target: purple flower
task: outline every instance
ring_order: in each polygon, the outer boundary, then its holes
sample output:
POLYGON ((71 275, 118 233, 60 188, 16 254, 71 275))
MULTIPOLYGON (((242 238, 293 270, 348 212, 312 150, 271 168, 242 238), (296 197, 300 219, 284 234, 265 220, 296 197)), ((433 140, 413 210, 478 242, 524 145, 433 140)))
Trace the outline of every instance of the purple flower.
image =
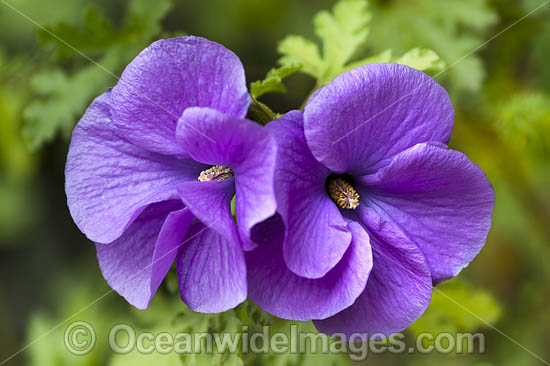
POLYGON ((294 111, 267 125, 279 144, 275 180, 279 216, 268 220, 255 235, 264 235, 265 245, 247 254, 249 297, 265 310, 279 317, 298 320, 313 320, 319 330, 326 333, 389 333, 405 329, 424 312, 431 298, 432 285, 456 275, 476 256, 483 246, 489 229, 494 200, 493 190, 481 169, 461 153, 447 148, 453 125, 453 108, 445 90, 424 73, 398 64, 376 64, 357 68, 340 76, 312 96, 303 112, 294 111), (284 234, 280 233, 284 222, 284 234))
POLYGON ((194 310, 204 312, 218 312, 227 310, 245 300, 247 294, 246 271, 243 248, 252 249, 255 245, 250 238, 251 227, 274 214, 276 206, 273 190, 273 176, 276 153, 275 141, 264 128, 244 118, 251 100, 247 92, 243 67, 237 56, 220 45, 198 37, 186 37, 155 42, 139 54, 127 67, 117 85, 92 103, 74 130, 66 165, 66 190, 70 212, 79 229, 95 242, 101 271, 110 286, 137 308, 146 308, 175 260, 182 299, 194 310), (238 218, 238 231, 231 214, 230 202, 235 193, 238 218))

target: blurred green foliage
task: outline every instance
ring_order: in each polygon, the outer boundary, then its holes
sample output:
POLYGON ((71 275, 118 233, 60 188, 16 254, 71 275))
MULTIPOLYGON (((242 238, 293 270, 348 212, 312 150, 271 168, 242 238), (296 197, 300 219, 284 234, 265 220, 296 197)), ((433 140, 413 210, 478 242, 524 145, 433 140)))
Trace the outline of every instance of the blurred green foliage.
MULTIPOLYGON (((550 190, 550 67, 550 8, 547 4, 485 45, 486 41, 544 3, 540 0, 371 0, 316 1, 262 0, 158 1, 138 0, 52 0, 46 3, 27 0, 5 1, 46 29, 40 29, 17 12, 0 2, 0 271, 0 338, 0 362, 31 341, 41 339, 10 361, 9 365, 212 365, 338 365, 351 363, 345 356, 310 354, 256 355, 148 355, 112 355, 107 348, 105 338, 112 325, 126 321, 140 331, 234 331, 246 324, 258 330, 264 323, 281 330, 289 323, 269 316, 249 302, 219 316, 191 313, 178 298, 172 273, 148 310, 138 313, 113 293, 74 317, 70 317, 108 291, 94 262, 94 249, 75 228, 66 209, 63 187, 63 171, 69 134, 90 101, 113 85, 126 64, 142 49, 156 38, 191 33, 210 38, 235 51, 242 59, 250 82, 253 95, 280 112, 299 106, 309 93, 340 73, 358 65, 376 62, 399 62, 429 72, 449 90, 455 106, 456 124, 450 147, 463 151, 484 169, 494 186, 497 197, 493 225, 486 247, 459 278, 439 286, 427 311, 408 331, 409 337, 422 332, 483 332, 486 336, 486 354, 370 355, 368 365, 540 365, 540 361, 502 335, 502 331, 547 361, 550 357, 547 341, 550 318, 547 305, 550 301, 550 190), (65 320, 84 320, 93 324, 102 340, 88 356, 74 357, 62 346, 65 323, 43 338, 44 334, 65 320), (499 331, 486 326, 492 323, 499 331)), ((301 329, 312 330, 312 323, 299 323, 301 329)))
POLYGON ((433 294, 431 302, 425 313, 421 318, 411 325, 409 329, 413 334, 417 335, 428 330, 437 334, 445 332, 455 333, 460 332, 469 332, 484 327, 488 324, 494 324, 499 318, 501 314, 501 308, 494 298, 486 291, 473 289, 468 283, 451 280, 437 287, 433 294))
POLYGON ((115 82, 121 69, 142 49, 158 36, 161 30, 159 23, 162 18, 171 7, 172 0, 158 0, 154 2, 143 0, 133 0, 129 2, 120 30, 116 29, 97 9, 89 8, 85 13, 83 29, 63 21, 52 27, 47 27, 38 30, 38 37, 42 45, 55 44, 54 65, 63 61, 70 65, 70 72, 64 68, 51 65, 31 78, 30 88, 38 97, 27 106, 24 112, 26 123, 23 129, 23 134, 32 149, 38 148, 44 143, 52 140, 60 130, 66 137, 70 135, 75 121, 89 103, 91 98, 100 94, 115 82), (98 58, 96 62, 91 57, 98 58))
POLYGON ((377 50, 383 50, 390 45, 397 52, 405 52, 408 48, 425 47, 435 50, 444 62, 450 66, 448 77, 450 81, 449 86, 452 90, 476 92, 480 89, 485 73, 480 57, 478 53, 465 57, 486 41, 486 30, 497 22, 497 16, 486 0, 452 0, 448 1, 430 0, 417 0, 411 1, 381 2, 380 15, 373 18, 372 32, 378 36, 372 38, 373 48, 377 50))
POLYGON ((20 86, 12 85, 13 79, 9 79, 13 73, 27 73, 28 69, 23 60, 19 59, 9 59, 0 51, 0 204, 0 246, 8 245, 27 228, 30 223, 36 216, 36 210, 30 210, 34 197, 28 191, 30 180, 36 167, 36 159, 28 151, 20 135, 22 123, 21 112, 25 101, 24 97, 25 93, 20 86), (19 213, 14 216, 14 212, 19 213))
POLYGON ((495 110, 497 116, 496 121, 496 129, 507 142, 515 144, 520 149, 531 149, 535 152, 539 151, 548 154, 550 151, 550 96, 544 93, 528 92, 516 94, 502 101, 495 110))

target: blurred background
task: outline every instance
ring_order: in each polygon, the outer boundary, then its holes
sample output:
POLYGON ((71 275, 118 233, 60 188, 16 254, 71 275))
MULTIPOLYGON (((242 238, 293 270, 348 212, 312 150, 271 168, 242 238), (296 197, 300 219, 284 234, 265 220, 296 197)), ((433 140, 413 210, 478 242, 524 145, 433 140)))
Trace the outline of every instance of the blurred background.
MULTIPOLYGON (((290 33, 316 40, 312 19, 317 12, 333 8, 334 0, 210 0, 206 1, 136 0, 4 0, 0 6, 0 363, 34 340, 31 346, 8 361, 7 365, 165 365, 240 365, 242 360, 225 356, 214 359, 157 355, 111 355, 106 340, 108 329, 119 322, 130 322, 138 329, 202 329, 216 331, 238 327, 236 319, 264 317, 250 304, 223 316, 198 316, 190 313, 174 294, 173 278, 169 277, 149 310, 138 313, 113 292, 85 309, 85 307, 109 290, 98 269, 94 246, 77 230, 68 212, 64 190, 64 167, 71 131, 91 100, 117 82, 113 77, 52 36, 48 30, 119 76, 129 60, 155 39, 190 34, 206 37, 233 50, 243 61, 249 82, 264 78, 267 71, 278 64, 277 44, 290 33), (63 346, 63 332, 68 322, 53 328, 79 311, 72 320, 87 320, 95 326, 99 340, 93 352, 83 357, 72 356, 63 346)), ((360 56, 376 55, 390 48, 398 56, 415 47, 432 49, 449 68, 436 79, 449 90, 457 115, 451 147, 463 151, 486 172, 496 191, 496 204, 489 240, 479 256, 455 279, 441 286, 442 290, 478 316, 474 316, 436 292, 427 313, 407 330, 408 338, 421 332, 482 332, 486 338, 485 354, 371 355, 364 365, 545 365, 533 353, 550 362, 550 64, 550 3, 540 0, 370 0, 370 34, 360 56), (467 57, 463 57, 521 18, 522 20, 467 57), (508 335, 530 351, 515 344, 508 335)), ((288 94, 269 94, 261 99, 279 113, 300 107, 316 81, 302 72, 285 79, 288 94)), ((348 358, 325 355, 291 355, 252 357, 242 356, 246 365, 338 365, 352 363, 348 358)))

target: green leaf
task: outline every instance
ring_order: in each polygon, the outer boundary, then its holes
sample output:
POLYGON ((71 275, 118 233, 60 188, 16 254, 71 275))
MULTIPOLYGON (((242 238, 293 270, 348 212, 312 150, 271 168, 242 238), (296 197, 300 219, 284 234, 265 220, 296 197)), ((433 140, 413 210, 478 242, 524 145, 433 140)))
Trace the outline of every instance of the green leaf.
POLYGON ((264 94, 269 93, 286 93, 286 89, 283 83, 283 79, 291 75, 297 71, 301 69, 302 65, 295 63, 290 63, 280 67, 271 69, 267 74, 264 80, 253 82, 250 87, 250 92, 253 98, 258 98, 264 94))
POLYGON ((432 50, 428 49, 423 49, 415 48, 395 60, 396 63, 406 65, 421 71, 431 70, 432 71, 439 71, 443 69, 445 65, 438 55, 432 50))
POLYGON ((273 112, 268 106, 253 97, 252 99, 252 103, 250 104, 247 117, 252 120, 264 125, 280 117, 277 113, 273 112))
POLYGON ((415 48, 400 57, 394 58, 391 50, 386 50, 375 56, 368 57, 362 60, 354 62, 346 67, 346 71, 362 65, 374 63, 382 63, 393 62, 406 65, 421 71, 441 71, 445 66, 445 64, 433 50, 415 48))
POLYGON ((482 327, 487 327, 486 323, 492 324, 497 321, 501 314, 501 308, 494 298, 487 292, 473 288, 465 282, 460 282, 456 280, 437 287, 433 294, 431 302, 425 313, 414 323, 409 328, 413 333, 417 335, 423 332, 430 332, 436 334, 444 332, 473 332, 482 327))
POLYGON ((322 40, 322 56, 316 43, 300 36, 292 35, 283 39, 279 45, 278 51, 283 55, 278 62, 285 67, 296 63, 303 64, 302 72, 314 77, 317 81, 316 88, 323 86, 340 74, 359 66, 374 63, 397 62, 424 71, 438 71, 444 68, 444 64, 433 50, 427 49, 414 48, 400 57, 394 58, 391 50, 386 50, 376 55, 353 61, 354 57, 365 48, 372 16, 366 0, 340 0, 334 7, 332 12, 324 11, 319 12, 314 18, 315 33, 322 40))
POLYGON ((342 0, 335 4, 332 14, 327 11, 320 11, 314 18, 315 33, 322 40, 323 46, 323 57, 326 69, 326 73, 325 77, 330 78, 339 74, 342 68, 351 58, 364 44, 369 33, 368 23, 370 22, 371 14, 368 10, 367 1, 361 0, 342 0))
POLYGON ((381 53, 377 55, 368 57, 364 59, 354 62, 346 66, 346 71, 348 71, 356 67, 368 64, 375 63, 383 63, 392 62, 393 59, 391 50, 386 50, 381 53))
POLYGON ((284 66, 299 64, 303 65, 301 71, 314 77, 318 77, 322 72, 324 65, 320 55, 319 48, 315 43, 305 38, 295 35, 289 35, 279 43, 278 50, 283 56, 280 58, 279 63, 284 66))
POLYGON ((445 64, 450 64, 449 75, 455 89, 474 91, 478 90, 484 77, 484 71, 480 58, 474 54, 464 57, 481 44, 484 39, 478 35, 497 21, 496 13, 488 7, 487 0, 451 0, 444 2, 437 0, 420 0, 413 2, 397 2, 383 8, 378 13, 371 26, 371 11, 367 8, 367 0, 340 0, 334 7, 331 13, 323 10, 314 17, 315 32, 322 41, 322 54, 316 43, 300 36, 292 35, 282 40, 277 51, 283 56, 278 60, 282 66, 293 62, 305 65, 301 71, 317 79, 316 88, 323 86, 340 74, 355 67, 375 62, 399 62, 427 72, 435 72, 443 70, 445 64), (377 56, 370 56, 361 60, 353 60, 355 56, 365 50, 370 27, 374 36, 370 40, 369 48, 382 53, 377 56), (392 58, 388 46, 403 56, 396 59, 392 58))
POLYGON ((363 47, 369 32, 368 25, 371 15, 368 9, 366 0, 340 0, 334 7, 332 12, 324 11, 319 12, 314 18, 315 32, 322 42, 323 47, 322 58, 318 47, 315 43, 300 36, 290 35, 281 41, 278 50, 282 55, 279 61, 280 65, 289 65, 293 63, 303 64, 303 72, 312 76, 317 79, 319 84, 323 85, 329 82, 336 76, 344 71, 345 64, 363 47))

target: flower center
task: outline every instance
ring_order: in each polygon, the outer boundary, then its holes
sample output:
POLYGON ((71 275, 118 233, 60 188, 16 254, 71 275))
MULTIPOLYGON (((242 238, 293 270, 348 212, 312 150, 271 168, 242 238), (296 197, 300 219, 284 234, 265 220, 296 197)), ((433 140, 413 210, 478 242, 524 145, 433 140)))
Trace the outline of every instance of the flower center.
POLYGON ((347 181, 340 177, 336 177, 330 176, 327 181, 327 191, 332 200, 342 208, 346 209, 350 209, 355 210, 359 205, 359 195, 356 191, 347 181))
POLYGON ((202 171, 199 176, 198 180, 203 182, 216 180, 217 181, 222 181, 230 178, 234 176, 234 174, 231 168, 226 166, 220 165, 215 165, 206 170, 202 171))

